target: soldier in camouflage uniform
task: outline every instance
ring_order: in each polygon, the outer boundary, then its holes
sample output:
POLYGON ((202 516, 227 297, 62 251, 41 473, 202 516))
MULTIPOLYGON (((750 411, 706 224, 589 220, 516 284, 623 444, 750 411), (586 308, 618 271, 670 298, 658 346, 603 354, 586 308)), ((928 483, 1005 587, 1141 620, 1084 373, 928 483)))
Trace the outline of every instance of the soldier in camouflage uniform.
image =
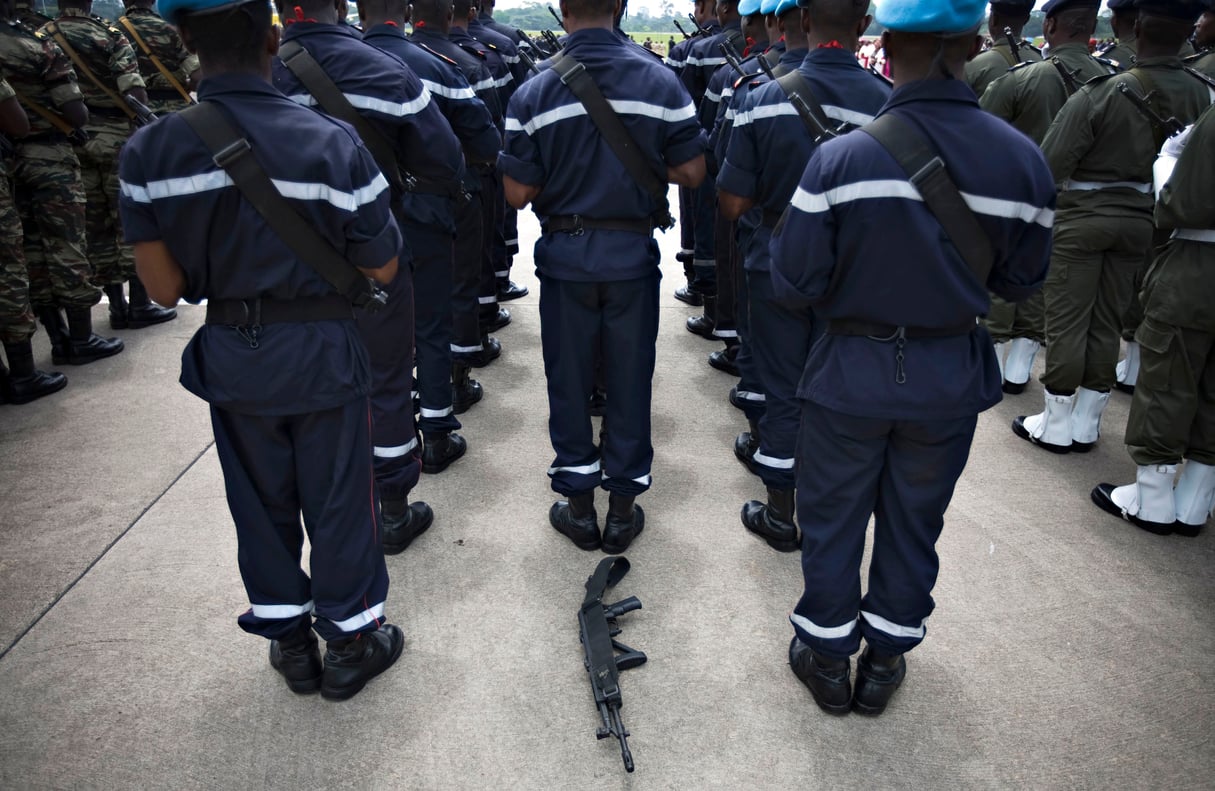
POLYGON ((52 343, 55 364, 85 364, 123 351, 122 341, 101 338, 92 332, 91 309, 100 299, 100 290, 91 283, 89 262, 85 254, 85 197, 78 160, 66 135, 77 134, 88 118, 69 58, 53 42, 13 19, 12 0, 0 0, 0 65, 28 114, 31 132, 16 142, 10 172, 23 224, 25 262, 29 271, 29 298, 33 308, 46 327, 52 343), (66 326, 60 309, 67 312, 68 322, 66 326))
POLYGON ((88 257, 93 269, 93 279, 109 297, 110 325, 116 329, 145 327, 176 318, 176 312, 152 304, 136 275, 132 248, 122 242, 118 208, 118 155, 132 130, 133 113, 122 96, 128 94, 146 105, 148 98, 134 51, 124 35, 116 28, 90 13, 92 0, 60 0, 60 16, 39 31, 56 42, 75 63, 81 92, 91 117, 86 129, 90 139, 76 148, 87 198, 86 216, 88 257), (131 282, 131 301, 128 306, 123 290, 123 280, 131 282))
POLYGON ((16 98, 15 90, 0 75, 0 341, 4 345, 8 366, 0 365, 0 403, 26 403, 59 390, 66 386, 66 377, 59 373, 47 374, 35 369, 30 338, 36 330, 28 295, 28 275, 21 249, 22 241, 20 223, 10 188, 7 167, 11 146, 10 139, 26 136, 30 129, 28 117, 16 98))
MULTIPOLYGON (((1098 0, 1057 0, 1044 6, 1047 16, 1044 32, 1050 57, 1048 61, 1017 66, 992 82, 982 95, 980 105, 987 111, 1004 119, 1041 145, 1054 118, 1071 94, 1090 79, 1109 73, 1109 69, 1089 55, 1087 44, 1096 23, 1098 0)), ((1034 360, 1045 337, 1045 322, 1042 291, 1015 306, 993 295, 986 324, 995 344, 1004 377, 1003 392, 1017 394, 1024 391, 1030 377, 1034 360)))
POLYGON ((183 109, 191 103, 189 92, 194 89, 198 78, 199 64, 197 56, 188 52, 175 28, 158 15, 153 8, 155 0, 127 0, 125 15, 118 20, 118 26, 127 37, 136 53, 140 72, 144 79, 151 109, 160 116, 183 109))
POLYGON ((1199 12, 1193 0, 1137 0, 1137 65, 1128 71, 1089 82, 1061 108, 1042 145, 1057 184, 1061 185, 1054 229, 1051 268, 1045 286, 1047 359, 1042 381, 1046 389, 1044 413, 1015 419, 1012 429, 1018 436, 1056 453, 1087 452, 1097 444, 1101 420, 1115 377, 1122 317, 1132 300, 1135 274, 1152 245, 1153 165, 1168 132, 1147 118, 1130 96, 1146 101, 1160 119, 1175 118, 1184 124, 1195 120, 1211 103, 1207 84, 1182 70, 1177 52, 1199 12))
POLYGON ((1215 205, 1211 200, 1211 186, 1215 181, 1215 109, 1208 109, 1186 135, 1166 141, 1163 159, 1175 158, 1175 167, 1159 195, 1155 210, 1156 227, 1170 231, 1172 237, 1149 271, 1142 293, 1145 317, 1137 335, 1142 347, 1141 372, 1125 434, 1129 451, 1138 468, 1135 482, 1118 488, 1104 482, 1091 492, 1097 506, 1153 533, 1195 536, 1202 530, 1215 504, 1215 310, 1215 276, 1215 205), (1184 458, 1184 465, 1174 487, 1174 478, 1184 458))
POLYGON ((965 79, 977 96, 981 97, 990 83, 1020 63, 1042 61, 1041 52, 1022 38, 1022 30, 1028 20, 1035 0, 1000 0, 992 3, 988 22, 989 34, 993 44, 966 64, 965 79), (1003 31, 1005 27, 1009 27, 1018 45, 1018 52, 1014 54, 1011 46, 1003 31))
POLYGON ((51 20, 51 18, 39 12, 32 7, 31 0, 16 0, 15 5, 15 19, 35 30, 39 29, 45 24, 51 20))

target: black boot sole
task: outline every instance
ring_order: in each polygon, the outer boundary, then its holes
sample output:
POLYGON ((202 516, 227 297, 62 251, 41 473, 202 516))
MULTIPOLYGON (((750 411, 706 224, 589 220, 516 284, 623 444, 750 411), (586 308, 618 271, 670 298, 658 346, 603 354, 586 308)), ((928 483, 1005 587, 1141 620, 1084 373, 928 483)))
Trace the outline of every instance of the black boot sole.
POLYGON ((438 474, 446 470, 450 465, 464 456, 467 451, 467 446, 457 454, 436 461, 427 462, 424 455, 421 470, 425 474, 438 474))
MULTIPOLYGON (((755 525, 746 518, 747 507, 752 503, 748 503, 743 506, 740 516, 743 526, 751 533, 763 539, 771 548, 784 553, 799 551, 801 542, 796 539, 778 539, 765 532, 761 525, 755 525)), ((752 500, 757 505, 763 506, 764 504, 752 500)), ((762 513, 766 516, 766 507, 762 513)))
POLYGON ((1091 491, 1090 497, 1093 503, 1102 510, 1154 535, 1167 536, 1176 532, 1176 523, 1159 523, 1147 521, 1126 513, 1112 500, 1112 491, 1116 488, 1113 484, 1101 483, 1091 491))
POLYGON ((94 362, 115 356, 123 351, 125 347, 121 347, 114 351, 99 355, 83 357, 72 356, 68 355, 52 355, 52 360, 55 365, 69 365, 78 366, 90 364, 94 362))
POLYGON ((1060 455, 1070 453, 1072 449, 1072 445, 1064 446, 1056 445, 1042 442, 1031 435, 1028 429, 1025 428, 1024 421, 1027 416, 1021 416, 1014 419, 1012 423, 1012 430, 1015 435, 1047 451, 1060 455))
POLYGON ((372 675, 362 679, 357 683, 346 687, 334 688, 326 688, 322 681, 321 692, 322 698, 333 701, 340 701, 349 699, 362 690, 366 684, 392 667, 403 653, 404 641, 403 636, 401 640, 394 645, 385 666, 372 675))
POLYGON ((15 405, 21 405, 29 403, 63 390, 67 385, 67 380, 65 376, 60 375, 56 377, 47 377, 53 382, 50 386, 41 388, 37 390, 23 393, 15 393, 11 389, 3 393, 0 402, 15 405))
POLYGON ((1002 391, 1007 394, 1014 395, 1022 394, 1026 389, 1028 383, 1017 383, 1006 381, 1002 384, 1002 391))
POLYGON ((600 549, 602 545, 601 540, 598 536, 593 540, 580 536, 575 536, 563 529, 564 525, 559 515, 568 511, 568 505, 563 509, 561 505, 562 500, 551 505, 549 516, 551 525, 555 530, 568 539, 578 548, 587 551, 592 551, 600 549))

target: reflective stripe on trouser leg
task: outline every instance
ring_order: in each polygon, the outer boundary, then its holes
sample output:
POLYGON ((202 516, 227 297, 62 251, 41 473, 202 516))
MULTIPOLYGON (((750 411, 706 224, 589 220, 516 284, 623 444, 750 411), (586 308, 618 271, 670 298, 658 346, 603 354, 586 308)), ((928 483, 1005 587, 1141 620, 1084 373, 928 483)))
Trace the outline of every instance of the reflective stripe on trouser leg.
POLYGON ((939 562, 935 547, 955 485, 966 465, 977 422, 977 417, 935 421, 897 421, 890 432, 876 500, 874 542, 866 594, 861 603, 861 631, 867 643, 886 653, 904 653, 922 642, 926 631, 924 624, 935 606, 931 594, 937 578, 939 562))
MULTIPOLYGON (((784 460, 795 458, 801 411, 801 406, 795 394, 815 331, 813 317, 809 308, 790 308, 775 300, 770 273, 763 271, 749 271, 748 276, 752 304, 751 317, 752 352, 765 394, 764 410, 760 419, 761 453, 767 459, 784 460)), ((757 469, 766 486, 779 489, 794 488, 795 478, 793 466, 763 465, 757 469)))
POLYGON ((1056 224, 1050 269, 1044 290, 1046 318, 1046 368, 1041 381, 1053 393, 1068 394, 1083 386, 1096 391, 1109 391, 1115 382, 1115 369, 1120 348, 1122 316, 1130 299, 1134 273, 1151 241, 1152 226, 1150 221, 1121 217, 1069 219, 1056 224))
POLYGON ((859 650, 860 631, 853 628, 861 607, 860 571, 869 516, 873 513, 891 422, 857 418, 828 410, 811 402, 803 402, 798 447, 796 518, 802 532, 802 563, 804 591, 794 610, 793 626, 800 640, 827 656, 846 657, 859 650), (822 627, 822 631, 807 628, 804 621, 822 627))
MULTIPOLYGON (((591 421, 589 406, 600 340, 598 288, 601 284, 557 280, 540 274, 540 296, 541 336, 549 409, 549 432, 555 458, 549 470, 552 488, 565 496, 596 489, 602 477, 602 469, 591 421)), ((615 399, 615 384, 610 398, 615 399)))
POLYGON ((452 335, 451 348, 454 360, 481 350, 478 311, 478 295, 481 271, 482 237, 482 217, 480 192, 473 192, 469 202, 456 210, 457 229, 455 238, 451 304, 452 316, 452 335))
POLYGON ((604 423, 605 433, 603 456, 604 477, 603 489, 626 496, 635 496, 647 490, 652 482, 650 473, 654 454, 651 439, 651 401, 659 315, 658 304, 660 275, 656 274, 639 279, 598 284, 600 294, 604 378, 609 385, 604 423))
POLYGON ((458 429, 461 425, 452 412, 451 366, 452 320, 451 304, 453 244, 451 234, 429 225, 406 223, 403 230, 410 240, 413 256, 414 313, 417 368, 416 375, 421 407, 418 427, 424 432, 437 432, 458 429))
POLYGON ((372 384, 371 400, 373 420, 372 442, 374 449, 376 483, 382 495, 397 498, 404 497, 417 484, 420 474, 412 400, 412 384, 414 315, 412 274, 408 265, 401 265, 395 279, 386 289, 389 295, 387 304, 374 314, 359 310, 355 318, 371 362, 372 384))
POLYGON ((319 412, 289 416, 262 416, 238 414, 211 408, 211 416, 228 499, 238 537, 238 564, 252 607, 237 620, 243 630, 273 639, 283 638, 316 615, 315 629, 326 640, 343 634, 333 622, 374 624, 368 613, 386 600, 388 579, 376 523, 370 456, 370 413, 366 399, 356 399, 343 406, 319 412), (300 523, 301 511, 311 539, 311 582, 300 566, 303 532, 300 523))

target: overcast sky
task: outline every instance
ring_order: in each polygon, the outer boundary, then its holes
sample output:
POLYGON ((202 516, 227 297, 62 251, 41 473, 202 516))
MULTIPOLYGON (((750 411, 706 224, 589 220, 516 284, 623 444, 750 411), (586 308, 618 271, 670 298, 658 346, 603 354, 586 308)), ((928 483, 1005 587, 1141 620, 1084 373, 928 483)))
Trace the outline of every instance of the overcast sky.
MULTIPOLYGON (((662 5, 661 0, 629 0, 629 7, 638 9, 645 8, 655 15, 659 13, 662 5)), ((508 9, 521 7, 531 2, 535 2, 539 0, 496 0, 496 7, 508 9)), ((685 9, 690 11, 693 3, 689 0, 673 0, 677 12, 685 9)), ((1047 0, 1037 0, 1036 7, 1041 7, 1047 0)), ((553 5, 558 6, 557 1, 553 0, 553 5)))

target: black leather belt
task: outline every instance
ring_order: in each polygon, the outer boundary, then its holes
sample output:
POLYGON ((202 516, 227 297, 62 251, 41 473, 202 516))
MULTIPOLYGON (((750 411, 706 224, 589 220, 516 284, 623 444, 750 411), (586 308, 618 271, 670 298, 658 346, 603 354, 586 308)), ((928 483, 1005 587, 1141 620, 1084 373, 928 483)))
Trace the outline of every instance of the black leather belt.
POLYGON ((289 300, 278 300, 265 298, 244 300, 208 300, 206 318, 207 324, 243 327, 282 323, 353 319, 354 310, 349 300, 342 296, 335 294, 318 297, 305 297, 289 300))
POLYGON ((587 230, 605 230, 630 232, 648 235, 652 234, 654 227, 650 219, 596 219, 586 218, 578 215, 548 217, 542 224, 542 232, 547 233, 565 232, 575 236, 580 236, 587 230))
POLYGON ((850 319, 830 319, 827 323, 826 333, 832 335, 869 337, 876 340, 893 341, 901 337, 909 339, 939 338, 965 336, 971 333, 978 325, 973 321, 951 327, 904 327, 888 324, 850 319))

